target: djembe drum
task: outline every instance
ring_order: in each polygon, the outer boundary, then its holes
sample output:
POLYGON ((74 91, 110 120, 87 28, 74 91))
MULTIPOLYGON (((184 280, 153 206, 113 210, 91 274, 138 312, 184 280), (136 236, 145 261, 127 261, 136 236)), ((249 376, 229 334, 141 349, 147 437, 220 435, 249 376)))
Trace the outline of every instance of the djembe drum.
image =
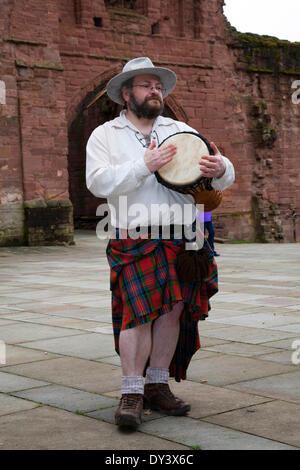
POLYGON ((156 177, 159 182, 166 187, 181 193, 192 195, 196 204, 204 204, 204 211, 208 212, 217 208, 222 200, 222 191, 214 190, 211 185, 212 178, 203 177, 199 165, 202 156, 208 154, 215 155, 208 141, 202 135, 191 132, 180 132, 172 135, 165 139, 158 147, 162 148, 171 144, 177 146, 177 151, 172 160, 155 172, 156 177))

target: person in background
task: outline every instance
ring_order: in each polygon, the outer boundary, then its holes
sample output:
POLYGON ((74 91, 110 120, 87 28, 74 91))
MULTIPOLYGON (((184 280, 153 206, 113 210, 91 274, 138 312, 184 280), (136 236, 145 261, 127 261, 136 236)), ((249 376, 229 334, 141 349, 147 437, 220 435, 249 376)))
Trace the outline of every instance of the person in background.
POLYGON ((220 256, 215 250, 214 245, 214 241, 215 233, 214 226, 212 220, 212 212, 204 212, 204 233, 208 232, 208 234, 207 241, 210 247, 214 254, 214 256, 220 256))

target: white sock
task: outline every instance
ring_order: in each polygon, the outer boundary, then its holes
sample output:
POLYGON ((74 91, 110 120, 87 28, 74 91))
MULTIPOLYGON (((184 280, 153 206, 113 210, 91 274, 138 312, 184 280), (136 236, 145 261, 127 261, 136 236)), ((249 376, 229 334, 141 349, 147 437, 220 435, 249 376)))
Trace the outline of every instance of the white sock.
POLYGON ((146 379, 145 383, 147 384, 156 383, 161 383, 168 384, 169 374, 169 370, 164 368, 156 368, 148 367, 146 371, 146 379))
POLYGON ((143 377, 141 376, 122 376, 122 394, 144 394, 144 388, 143 377))

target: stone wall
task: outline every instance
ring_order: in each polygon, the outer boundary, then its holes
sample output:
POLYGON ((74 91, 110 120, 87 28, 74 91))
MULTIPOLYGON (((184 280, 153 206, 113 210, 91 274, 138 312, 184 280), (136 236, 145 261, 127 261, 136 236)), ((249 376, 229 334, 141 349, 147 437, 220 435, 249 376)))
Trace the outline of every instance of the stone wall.
POLYGON ((84 187, 84 146, 92 127, 119 112, 118 106, 107 110, 105 95, 90 107, 87 107, 95 95, 105 88, 106 81, 120 71, 127 60, 139 56, 149 56, 156 64, 172 68, 178 76, 178 85, 167 101, 167 111, 178 119, 184 120, 217 145, 236 165, 236 182, 224 195, 222 205, 215 211, 214 218, 218 236, 222 238, 265 241, 293 241, 292 210, 299 212, 300 186, 297 158, 299 143, 299 120, 300 106, 292 102, 292 85, 299 77, 300 43, 291 43, 262 36, 240 34, 228 24, 222 13, 223 0, 66 0, 59 2, 55 0, 28 0, 25 5, 19 0, 5 0, 1 2, 0 33, 0 245, 73 243, 73 207, 77 217, 88 217, 100 201, 91 199, 84 187), (74 130, 82 118, 85 123, 80 139, 74 130))

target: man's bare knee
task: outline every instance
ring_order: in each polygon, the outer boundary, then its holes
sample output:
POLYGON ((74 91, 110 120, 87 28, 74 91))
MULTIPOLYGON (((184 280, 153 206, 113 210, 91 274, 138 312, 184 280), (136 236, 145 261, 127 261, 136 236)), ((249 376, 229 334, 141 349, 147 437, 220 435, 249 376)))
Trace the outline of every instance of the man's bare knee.
POLYGON ((179 319, 181 315, 184 308, 184 303, 181 301, 179 302, 173 306, 172 310, 171 310, 170 314, 175 320, 175 316, 178 320, 179 319))
POLYGON ((160 318, 161 320, 170 324, 177 323, 182 313, 184 307, 184 303, 183 302, 179 302, 173 306, 172 310, 161 317, 160 318))

